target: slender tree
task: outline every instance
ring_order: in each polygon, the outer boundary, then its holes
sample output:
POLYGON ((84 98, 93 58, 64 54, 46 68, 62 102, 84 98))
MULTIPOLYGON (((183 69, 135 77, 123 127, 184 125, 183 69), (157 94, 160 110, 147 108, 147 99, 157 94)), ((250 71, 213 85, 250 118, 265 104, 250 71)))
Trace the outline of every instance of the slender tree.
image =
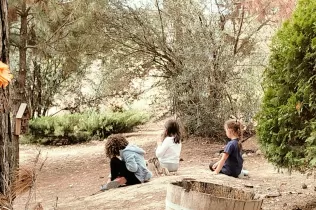
MULTIPOLYGON (((13 199, 11 196, 12 195, 11 191, 13 180, 14 175, 17 167, 17 156, 16 158, 18 144, 14 140, 12 136, 12 129, 11 124, 13 120, 11 117, 11 105, 9 89, 8 87, 4 88, 1 84, 0 91, 0 124, 1 122, 0 131, 0 193, 5 196, 10 205, 13 199)), ((0 46, 0 58, 2 62, 8 65, 9 63, 9 58, 8 35, 8 5, 7 0, 0 0, 0 37, 1 41, 0 46)))

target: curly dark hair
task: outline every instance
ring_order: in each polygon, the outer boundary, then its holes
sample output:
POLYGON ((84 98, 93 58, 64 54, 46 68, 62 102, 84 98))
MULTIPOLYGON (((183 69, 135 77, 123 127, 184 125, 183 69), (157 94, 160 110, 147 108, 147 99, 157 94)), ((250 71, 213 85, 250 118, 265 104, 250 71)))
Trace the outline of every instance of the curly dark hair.
POLYGON ((107 141, 105 145, 105 152, 107 157, 110 158, 121 155, 120 154, 119 151, 125 149, 126 147, 129 143, 123 135, 119 134, 112 134, 114 135, 110 135, 107 139, 107 141))

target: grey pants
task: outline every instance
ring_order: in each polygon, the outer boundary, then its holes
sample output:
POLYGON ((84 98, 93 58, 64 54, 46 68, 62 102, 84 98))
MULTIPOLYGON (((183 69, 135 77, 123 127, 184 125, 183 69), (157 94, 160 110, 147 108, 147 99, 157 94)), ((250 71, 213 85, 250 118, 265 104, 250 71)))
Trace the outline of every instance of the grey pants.
POLYGON ((176 172, 178 170, 179 166, 179 164, 177 163, 160 163, 161 167, 167 168, 169 172, 176 172))

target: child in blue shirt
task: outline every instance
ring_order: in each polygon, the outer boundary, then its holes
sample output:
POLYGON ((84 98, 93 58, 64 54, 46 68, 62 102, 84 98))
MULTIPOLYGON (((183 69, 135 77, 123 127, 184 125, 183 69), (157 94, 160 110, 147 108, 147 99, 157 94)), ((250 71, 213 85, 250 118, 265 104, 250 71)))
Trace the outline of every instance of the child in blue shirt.
POLYGON ((242 126, 240 122, 236 120, 232 119, 234 120, 229 120, 225 122, 224 127, 228 138, 231 139, 225 147, 223 154, 221 158, 218 162, 210 164, 210 169, 216 173, 214 174, 222 173, 226 175, 236 177, 236 178, 241 174, 243 165, 243 159, 241 154, 242 146, 240 140, 242 133, 242 126))

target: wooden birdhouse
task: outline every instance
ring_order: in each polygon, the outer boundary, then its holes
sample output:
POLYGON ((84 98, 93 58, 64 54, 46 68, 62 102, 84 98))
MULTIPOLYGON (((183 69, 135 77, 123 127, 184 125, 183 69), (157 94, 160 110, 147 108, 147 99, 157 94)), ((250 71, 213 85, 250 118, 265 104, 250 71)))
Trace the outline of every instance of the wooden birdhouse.
POLYGON ((28 128, 28 124, 30 117, 30 113, 26 103, 21 103, 21 104, 18 111, 16 116, 15 131, 15 135, 19 135, 24 134, 27 132, 28 128))

